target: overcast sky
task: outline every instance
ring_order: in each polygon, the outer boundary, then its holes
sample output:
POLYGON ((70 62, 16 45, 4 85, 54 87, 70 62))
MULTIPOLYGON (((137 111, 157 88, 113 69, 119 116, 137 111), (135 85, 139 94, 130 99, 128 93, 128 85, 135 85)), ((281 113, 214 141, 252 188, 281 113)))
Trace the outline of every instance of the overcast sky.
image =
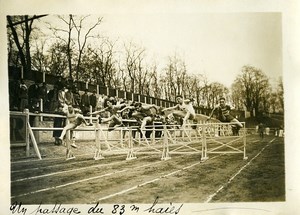
POLYGON ((187 65, 188 71, 192 73, 204 73, 210 81, 218 81, 228 86, 230 86, 239 72, 241 71, 241 67, 248 64, 260 69, 270 77, 271 81, 276 81, 282 73, 282 40, 281 17, 280 13, 231 13, 169 14, 138 14, 130 15, 126 14, 118 15, 103 15, 104 19, 101 28, 106 34, 116 38, 118 37, 122 40, 131 40, 145 47, 149 56, 155 58, 160 65, 165 65, 168 56, 172 56, 176 53, 184 59, 187 65))
MULTIPOLYGON (((103 17, 103 22, 98 29, 100 33, 106 35, 113 40, 117 39, 121 42, 127 42, 131 41, 140 46, 145 48, 149 63, 155 59, 160 68, 166 65, 168 57, 176 54, 186 62, 187 68, 189 73, 198 73, 205 74, 209 81, 217 81, 230 87, 243 65, 251 65, 262 70, 270 79, 271 83, 275 83, 282 74, 282 38, 281 17, 281 13, 173 13, 142 13, 138 14, 120 13, 118 14, 97 14, 97 16, 103 17)), ((47 17, 47 21, 51 21, 51 17, 47 17)))

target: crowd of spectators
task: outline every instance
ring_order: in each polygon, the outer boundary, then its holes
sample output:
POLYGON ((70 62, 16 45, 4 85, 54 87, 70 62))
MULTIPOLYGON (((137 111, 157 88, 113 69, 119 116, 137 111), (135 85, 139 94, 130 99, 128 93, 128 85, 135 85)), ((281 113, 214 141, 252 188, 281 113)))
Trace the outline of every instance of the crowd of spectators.
MULTIPOLYGON (((107 95, 97 95, 96 90, 90 93, 86 88, 84 92, 80 92, 76 83, 69 79, 65 81, 62 77, 58 77, 58 79, 52 86, 44 82, 33 82, 26 80, 11 80, 9 83, 9 106, 11 111, 18 111, 22 112, 26 109, 33 113, 39 113, 39 112, 65 115, 62 109, 66 106, 71 106, 75 108, 80 109, 83 115, 87 116, 91 111, 95 111, 103 109, 105 100, 107 99, 107 95)), ((53 117, 53 128, 63 128, 66 124, 66 119, 63 117, 53 117)), ((55 140, 55 145, 59 145, 57 138, 61 135, 62 131, 60 130, 54 130, 52 135, 55 140)), ((30 124, 33 125, 34 116, 30 116, 30 124)), ((115 98, 116 102, 121 102, 120 98, 115 98)), ((108 112, 101 115, 103 116, 107 116, 108 112)))
POLYGON ((28 80, 26 83, 24 79, 18 80, 11 80, 9 83, 9 107, 11 111, 19 111, 23 112, 27 108, 30 112, 59 113, 64 104, 68 105, 72 105, 73 107, 81 109, 83 115, 87 115, 87 113, 91 111, 95 111, 103 108, 103 103, 107 95, 97 95, 96 90, 90 93, 86 88, 84 92, 80 92, 78 88, 76 83, 69 79, 65 81, 62 77, 58 77, 58 79, 52 86, 44 82, 35 82, 31 84, 28 80))

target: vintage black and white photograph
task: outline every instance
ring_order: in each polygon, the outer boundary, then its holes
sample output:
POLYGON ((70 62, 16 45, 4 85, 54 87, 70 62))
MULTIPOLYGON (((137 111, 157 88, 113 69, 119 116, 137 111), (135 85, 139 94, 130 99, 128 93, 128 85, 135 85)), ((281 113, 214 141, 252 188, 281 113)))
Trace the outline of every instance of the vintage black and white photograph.
POLYGON ((6 201, 9 205, 6 209, 12 214, 246 214, 278 214, 284 210, 276 205, 286 205, 296 187, 289 185, 289 164, 293 163, 292 155, 287 154, 296 140, 290 141, 286 112, 290 109, 287 99, 293 99, 288 93, 290 78, 298 78, 286 72, 286 21, 285 12, 277 9, 264 11, 246 10, 204 10, 199 3, 190 3, 177 9, 175 2, 168 10, 168 5, 134 8, 143 4, 128 0, 129 4, 123 10, 111 3, 102 9, 99 3, 89 10, 82 3, 73 10, 33 10, 7 10, 2 15, 4 52, 2 57, 6 63, 0 76, 7 78, 4 89, 7 93, 3 99, 7 107, 5 134, 8 142, 3 142, 8 152, 7 170, 9 193, 6 201), (276 204, 272 208, 264 204, 276 204))

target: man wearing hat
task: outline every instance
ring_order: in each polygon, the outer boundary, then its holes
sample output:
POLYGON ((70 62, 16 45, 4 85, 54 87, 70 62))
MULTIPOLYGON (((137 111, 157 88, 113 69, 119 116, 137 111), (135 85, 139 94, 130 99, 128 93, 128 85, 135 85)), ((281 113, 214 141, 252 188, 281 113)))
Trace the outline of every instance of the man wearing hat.
POLYGON ((93 90, 93 92, 90 96, 90 104, 92 107, 92 111, 96 111, 97 101, 97 99, 96 90, 93 90))
POLYGON ((85 91, 83 95, 81 97, 81 109, 83 113, 83 115, 85 115, 89 112, 90 100, 88 93, 88 89, 85 89, 85 91))

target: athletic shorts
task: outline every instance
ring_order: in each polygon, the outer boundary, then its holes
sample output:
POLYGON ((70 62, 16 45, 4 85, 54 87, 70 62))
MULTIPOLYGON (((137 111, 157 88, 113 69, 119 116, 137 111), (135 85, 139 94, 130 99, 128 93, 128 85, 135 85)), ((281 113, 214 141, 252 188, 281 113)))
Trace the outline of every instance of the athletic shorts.
POLYGON ((234 119, 235 119, 233 116, 229 115, 228 115, 223 118, 218 119, 222 122, 230 122, 234 119))

